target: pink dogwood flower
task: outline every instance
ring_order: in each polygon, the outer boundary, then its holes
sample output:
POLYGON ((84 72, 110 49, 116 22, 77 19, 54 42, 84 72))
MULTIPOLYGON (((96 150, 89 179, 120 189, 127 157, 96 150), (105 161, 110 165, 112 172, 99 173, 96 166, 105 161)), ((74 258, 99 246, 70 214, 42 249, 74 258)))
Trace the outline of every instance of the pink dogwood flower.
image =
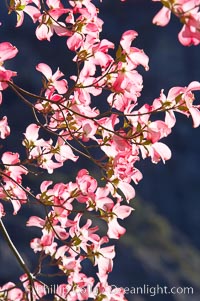
POLYGON ((16 0, 12 1, 9 7, 9 12, 16 12, 17 16, 17 20, 16 27, 20 27, 23 23, 24 19, 24 13, 28 14, 31 18, 34 23, 37 21, 37 15, 40 14, 40 1, 38 0, 16 0), (34 3, 36 6, 30 4, 34 3))
POLYGON ((20 164, 19 153, 4 152, 1 158, 2 162, 5 167, 5 169, 2 175, 3 184, 0 188, 0 197, 3 199, 12 203, 14 210, 13 214, 17 214, 17 213, 21 207, 21 204, 26 203, 27 199, 27 193, 25 193, 29 191, 29 188, 23 188, 22 185, 22 175, 27 175, 28 171, 24 166, 20 164))
POLYGON ((5 115, 0 121, 0 137, 1 139, 5 139, 6 137, 10 135, 10 127, 8 125, 7 118, 5 115))
MULTIPOLYGON (((3 42, 1 43, 0 44, 0 91, 4 90, 5 89, 8 87, 8 83, 7 82, 11 80, 13 76, 15 76, 18 74, 15 72, 10 70, 6 70, 4 66, 4 62, 9 59, 11 59, 16 56, 17 52, 18 54, 18 49, 14 46, 8 42, 3 42)), ((1 98, 0 101, 0 105, 2 101, 2 99, 1 92, 0 93, 1 98)))
POLYGON ((108 230, 107 234, 109 238, 119 239, 120 236, 125 235, 123 234, 127 231, 126 230, 124 227, 120 226, 117 220, 118 218, 122 220, 130 215, 133 209, 129 206, 125 205, 120 205, 120 203, 116 203, 112 209, 110 213, 111 216, 108 219, 108 230))
POLYGON ((0 288, 0 292, 1 298, 2 296, 5 300, 9 300, 22 301, 23 299, 23 291, 21 289, 17 288, 15 284, 13 282, 9 282, 7 283, 1 287, 0 288))
POLYGON ((51 37, 53 36, 54 32, 59 36, 69 36, 71 35, 71 31, 67 29, 67 27, 65 23, 58 20, 64 14, 71 12, 71 9, 65 9, 62 4, 60 0, 47 0, 46 3, 49 9, 48 9, 42 13, 39 13, 33 16, 40 22, 38 23, 40 23, 36 29, 36 37, 40 40, 46 40, 50 41, 51 37))
POLYGON ((48 65, 44 63, 41 63, 36 66, 36 70, 42 73, 46 78, 48 82, 47 83, 47 88, 52 87, 53 87, 59 92, 57 93, 63 94, 67 92, 68 86, 67 81, 64 79, 59 79, 65 75, 59 69, 53 74, 51 69, 48 65))

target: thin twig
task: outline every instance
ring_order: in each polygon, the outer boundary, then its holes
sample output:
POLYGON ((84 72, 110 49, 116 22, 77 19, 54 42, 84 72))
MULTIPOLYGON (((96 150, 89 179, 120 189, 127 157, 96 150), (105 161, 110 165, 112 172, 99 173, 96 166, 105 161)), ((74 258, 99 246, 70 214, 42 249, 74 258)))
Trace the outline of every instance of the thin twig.
POLYGON ((19 264, 23 270, 27 275, 30 283, 30 294, 31 300, 29 301, 33 301, 33 297, 32 286, 34 278, 34 277, 30 271, 29 270, 27 266, 19 252, 15 246, 9 235, 3 222, 1 218, 0 219, 0 230, 2 233, 11 251, 12 251, 16 258, 19 264))

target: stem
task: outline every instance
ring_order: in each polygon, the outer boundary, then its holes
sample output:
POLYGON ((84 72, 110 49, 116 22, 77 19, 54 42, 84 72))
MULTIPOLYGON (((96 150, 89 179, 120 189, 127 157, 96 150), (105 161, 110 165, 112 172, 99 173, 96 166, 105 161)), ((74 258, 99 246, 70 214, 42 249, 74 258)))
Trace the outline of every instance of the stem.
POLYGON ((23 259, 20 254, 16 248, 9 235, 1 218, 0 221, 0 230, 2 233, 4 237, 10 248, 14 254, 17 259, 18 262, 22 268, 28 275, 31 279, 33 278, 32 274, 31 274, 26 265, 23 259))
MULTIPOLYGON (((15 246, 10 237, 3 222, 1 218, 0 219, 0 230, 2 233, 10 249, 13 253, 17 260, 19 264, 23 270, 27 275, 30 283, 31 284, 30 287, 32 288, 33 280, 34 277, 29 270, 27 266, 22 257, 15 246)), ((33 297, 32 290, 31 288, 30 291, 30 293, 31 301, 33 301, 33 297)))

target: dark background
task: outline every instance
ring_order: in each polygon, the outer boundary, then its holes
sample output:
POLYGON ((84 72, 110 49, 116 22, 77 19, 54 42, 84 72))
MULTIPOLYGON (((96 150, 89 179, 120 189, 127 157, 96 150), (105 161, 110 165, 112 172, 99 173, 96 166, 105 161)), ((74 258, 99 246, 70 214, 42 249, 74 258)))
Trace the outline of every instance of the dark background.
MULTIPOLYGON (((129 301, 164 300, 169 301, 200 300, 200 164, 200 129, 192 129, 192 120, 181 116, 177 116, 177 123, 172 135, 165 140, 172 151, 172 159, 164 164, 153 165, 149 160, 141 161, 137 166, 142 172, 144 177, 140 184, 136 187, 137 197, 132 203, 135 210, 131 217, 126 221, 127 234, 117 246, 117 256, 113 273, 110 277, 110 283, 127 287, 141 286, 145 284, 151 286, 193 286, 195 295, 157 295, 153 297, 149 295, 126 295, 129 301)), ((125 30, 132 29, 137 30, 139 36, 133 45, 143 49, 150 59, 150 70, 146 72, 141 69, 144 79, 144 88, 141 99, 141 103, 146 102, 151 103, 154 98, 158 97, 162 88, 167 92, 172 86, 185 86, 194 80, 200 81, 200 47, 184 47, 178 42, 177 35, 182 26, 174 17, 167 27, 162 28, 152 25, 152 18, 160 8, 161 4, 147 0, 129 0, 125 3, 115 0, 104 0, 102 4, 98 2, 101 12, 100 16, 105 22, 103 37, 108 39, 118 44, 121 35, 125 30)), ((40 86, 40 80, 34 66, 40 62, 45 62, 55 69, 59 66, 61 70, 67 74, 73 74, 72 55, 66 51, 65 39, 53 37, 52 43, 37 41, 32 24, 27 16, 24 25, 20 28, 14 28, 15 15, 8 16, 3 1, 0 5, 0 19, 3 24, 0 29, 0 42, 9 41, 18 47, 19 53, 16 58, 5 64, 13 70, 17 70, 19 75, 15 82, 33 92, 38 93, 40 86)), ((0 110, 1 117, 7 113, 13 134, 6 140, 0 143, 5 145, 0 151, 17 151, 23 138, 22 134, 32 118, 30 113, 13 93, 6 91, 4 98, 4 103, 0 110)), ((23 209, 16 217, 12 217, 12 208, 9 215, 4 219, 12 238, 30 266, 31 266, 33 252, 28 249, 29 237, 24 228, 24 223, 31 214, 28 208, 23 209)), ((0 279, 1 283, 17 278, 21 273, 18 266, 2 238, 0 244, 1 263, 0 268, 0 279)), ((70 178, 71 170, 68 166, 63 172, 67 182, 70 178)), ((94 175, 98 172, 91 165, 91 170, 94 175)), ((64 175, 58 174, 56 180, 64 175)), ((79 168, 84 166, 84 160, 79 168)), ((32 236, 34 230, 30 230, 32 236)))

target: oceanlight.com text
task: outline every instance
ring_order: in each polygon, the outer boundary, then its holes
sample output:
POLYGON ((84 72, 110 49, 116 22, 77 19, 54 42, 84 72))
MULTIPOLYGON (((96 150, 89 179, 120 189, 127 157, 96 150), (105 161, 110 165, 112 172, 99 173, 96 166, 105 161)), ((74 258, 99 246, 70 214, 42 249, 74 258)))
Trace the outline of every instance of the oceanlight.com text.
MULTIPOLYGON (((123 287, 123 289, 125 293, 125 295, 149 295, 153 297, 157 295, 192 295, 194 294, 194 290, 193 287, 175 287, 163 286, 157 285, 153 286, 146 284, 145 284, 141 286, 123 287)), ((117 290, 121 289, 114 285, 111 285, 113 294, 115 290, 117 290)))

